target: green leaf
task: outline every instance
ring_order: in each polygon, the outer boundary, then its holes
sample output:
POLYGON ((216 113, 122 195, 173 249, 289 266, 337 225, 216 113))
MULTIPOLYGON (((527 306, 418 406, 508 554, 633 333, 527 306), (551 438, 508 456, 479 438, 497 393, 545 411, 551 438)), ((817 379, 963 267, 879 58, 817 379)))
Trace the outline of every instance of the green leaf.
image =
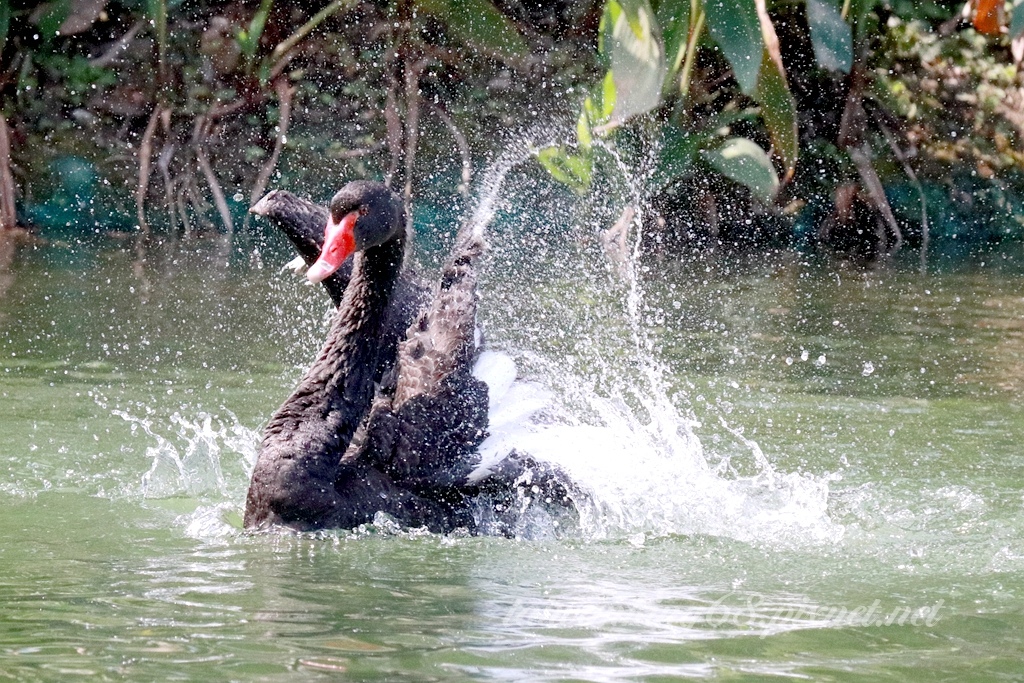
POLYGON ((815 56, 820 66, 830 70, 849 73, 852 67, 853 53, 852 29, 844 20, 840 12, 831 0, 806 0, 807 17, 815 56))
POLYGON ((678 71, 684 58, 689 35, 690 21, 691 0, 662 0, 657 11, 657 17, 663 40, 668 68, 668 73, 665 86, 668 90, 669 83, 678 71))
POLYGON ((592 147, 593 141, 588 113, 585 106, 580 114, 577 123, 577 140, 578 144, 581 149, 588 150, 592 147))
POLYGON ((852 26, 854 30, 854 36, 857 38, 864 38, 864 32, 868 27, 867 18, 873 8, 878 4, 878 0, 849 0, 849 9, 845 14, 845 18, 852 26))
POLYGON ((600 84, 584 102, 584 108, 592 124, 597 125, 605 123, 610 119, 615 106, 616 94, 614 79, 612 72, 608 71, 600 84))
POLYGON ((529 52, 528 46, 511 21, 490 0, 414 0, 417 8, 429 13, 469 45, 492 52, 498 56, 520 58, 526 56, 529 52))
POLYGON ((1016 38, 1024 32, 1024 0, 1014 0, 1012 7, 1009 31, 1009 36, 1011 40, 1016 38))
POLYGON ((609 70, 602 82, 601 87, 601 94, 600 121, 606 121, 610 119, 615 108, 616 102, 616 88, 613 73, 609 70))
POLYGON ((616 24, 623 10, 621 4, 616 0, 610 0, 605 4, 599 24, 598 35, 598 52, 602 55, 606 55, 608 51, 611 40, 612 27, 616 24))
POLYGON ((251 40, 250 40, 248 31, 244 29, 237 29, 235 35, 235 40, 242 54, 250 57, 254 51, 251 40))
POLYGON ((796 104, 786 82, 784 74, 779 71, 775 62, 766 55, 764 61, 764 65, 759 75, 755 98, 761 106, 761 115, 772 141, 774 150, 785 166, 787 178, 792 175, 798 158, 799 148, 796 104))
MULTIPOLYGON (((644 3, 635 2, 631 0, 617 0, 624 5, 625 12, 624 15, 630 28, 636 39, 643 40, 650 30, 650 27, 642 20, 640 11, 644 3)), ((654 15, 648 1, 646 5, 649 16, 654 15)))
POLYGON ((712 135, 707 132, 693 133, 688 132, 673 124, 665 124, 662 128, 662 133, 657 158, 657 166, 652 181, 656 188, 662 188, 677 177, 683 174, 692 166, 700 148, 706 145, 712 135))
POLYGON ((608 60, 615 90, 614 105, 611 116, 612 122, 621 123, 633 116, 647 112, 659 105, 661 89, 666 74, 665 57, 657 32, 657 24, 654 13, 648 0, 608 0, 602 20, 602 49, 608 60))
POLYGON ((727 140, 718 149, 700 151, 701 156, 708 164, 728 178, 750 189, 755 196, 765 203, 771 203, 779 187, 779 179, 768 155, 762 148, 747 138, 734 137, 727 140))
POLYGON ((245 42, 240 41, 244 54, 247 58, 252 59, 257 51, 267 20, 273 4, 273 0, 262 0, 259 7, 253 16, 250 22, 248 31, 242 31, 245 35, 245 42))
POLYGON ((754 0, 760 23, 764 49, 757 81, 757 87, 754 96, 761 106, 761 114, 772 141, 774 152, 783 162, 787 180, 793 175, 799 152, 796 103, 788 87, 777 36, 767 12, 765 0, 754 0))
POLYGON ((8 33, 11 14, 10 3, 8 0, 0 0, 0 53, 1 55, 5 46, 8 33))
POLYGON ((38 17, 37 25, 43 37, 44 41, 50 41, 56 36, 59 28, 68 16, 71 10, 71 0, 55 0, 49 3, 42 15, 38 17))
POLYGON ((750 96, 755 90, 764 47, 760 24, 755 5, 751 0, 705 0, 704 5, 709 31, 730 64, 742 92, 750 96))
POLYGON ((535 154, 538 160, 553 178, 569 187, 579 194, 584 194, 589 189, 592 178, 592 158, 590 153, 575 155, 567 153, 563 148, 556 146, 550 146, 538 150, 535 154))

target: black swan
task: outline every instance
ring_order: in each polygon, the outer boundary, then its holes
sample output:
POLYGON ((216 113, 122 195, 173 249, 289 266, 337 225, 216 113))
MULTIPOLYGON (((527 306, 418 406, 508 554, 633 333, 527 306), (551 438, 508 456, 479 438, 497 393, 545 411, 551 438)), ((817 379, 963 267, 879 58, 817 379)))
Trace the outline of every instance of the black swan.
POLYGON ((539 492, 559 506, 572 507, 565 480, 557 470, 514 453, 471 484, 470 475, 479 462, 474 451, 487 434, 487 386, 472 375, 476 304, 475 262, 484 250, 482 236, 462 230, 430 305, 422 305, 424 288, 400 272, 405 245, 404 216, 399 200, 381 184, 359 181, 347 184, 332 200, 329 214, 320 207, 282 191, 271 192, 251 210, 269 218, 288 236, 310 268, 310 280, 321 281, 339 307, 322 352, 290 397, 268 423, 246 503, 245 526, 249 528, 280 524, 295 528, 352 527, 371 520, 376 512, 386 512, 404 524, 445 532, 461 526, 476 531, 479 513, 486 506, 500 533, 508 529, 517 503, 539 492), (396 353, 387 325, 413 320, 396 353), (374 382, 393 364, 396 370, 383 390, 374 382), (344 260, 353 249, 356 258, 344 260))

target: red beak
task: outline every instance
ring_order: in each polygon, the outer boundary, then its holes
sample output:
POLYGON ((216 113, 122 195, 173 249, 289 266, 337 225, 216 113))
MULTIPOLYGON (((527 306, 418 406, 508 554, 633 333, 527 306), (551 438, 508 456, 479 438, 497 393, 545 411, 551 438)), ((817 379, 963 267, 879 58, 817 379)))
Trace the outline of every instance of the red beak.
POLYGON ((334 222, 333 217, 329 219, 325 229, 325 241, 319 258, 308 270, 306 276, 311 283, 318 283, 325 279, 339 269, 346 258, 354 252, 355 248, 354 226, 360 214, 358 211, 353 211, 343 217, 340 222, 334 222))

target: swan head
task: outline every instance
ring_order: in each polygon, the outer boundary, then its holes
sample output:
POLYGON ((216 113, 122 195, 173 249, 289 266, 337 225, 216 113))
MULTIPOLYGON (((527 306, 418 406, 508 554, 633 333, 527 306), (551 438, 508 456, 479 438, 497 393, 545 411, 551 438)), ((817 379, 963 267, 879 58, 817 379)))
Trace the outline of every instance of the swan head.
POLYGON ((349 255, 400 238, 405 231, 405 215, 401 200, 397 195, 381 183, 370 181, 354 181, 345 185, 331 200, 323 247, 319 258, 307 271, 306 278, 313 283, 321 282, 337 270, 349 255))

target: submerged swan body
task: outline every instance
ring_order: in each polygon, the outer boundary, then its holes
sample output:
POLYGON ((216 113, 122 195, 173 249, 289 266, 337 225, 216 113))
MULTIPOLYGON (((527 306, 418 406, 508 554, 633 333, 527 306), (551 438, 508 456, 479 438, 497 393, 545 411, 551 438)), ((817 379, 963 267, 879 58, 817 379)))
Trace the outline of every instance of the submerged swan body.
POLYGON ((514 453, 481 466, 478 448, 488 435, 488 386, 472 374, 475 358, 476 264, 485 248, 481 236, 461 233, 431 298, 402 268, 405 217, 399 200, 381 184, 359 181, 347 184, 332 200, 329 216, 317 206, 276 190, 252 209, 271 218, 291 240, 310 267, 311 279, 320 280, 339 306, 322 350, 295 390, 268 422, 247 498, 245 524, 249 528, 282 525, 300 529, 358 526, 383 511, 405 525, 448 531, 458 527, 507 533, 516 504, 538 492, 568 509, 572 505, 564 479, 551 468, 514 453), (326 240, 317 222, 327 222, 326 240), (405 334, 395 333, 405 323, 405 334))

